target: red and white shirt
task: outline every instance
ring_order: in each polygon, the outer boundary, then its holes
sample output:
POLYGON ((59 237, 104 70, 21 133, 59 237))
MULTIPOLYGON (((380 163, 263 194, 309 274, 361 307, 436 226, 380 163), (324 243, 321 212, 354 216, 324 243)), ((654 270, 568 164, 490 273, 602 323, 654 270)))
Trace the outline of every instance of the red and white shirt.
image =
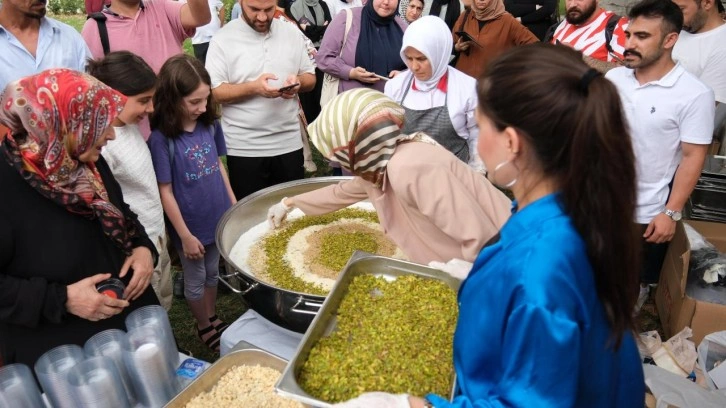
MULTIPOLYGON (((613 12, 600 9, 595 12, 595 18, 588 24, 578 26, 568 23, 565 19, 556 29, 552 40, 553 44, 557 41, 570 46, 586 55, 599 60, 609 62, 614 62, 615 58, 609 54, 605 44, 605 30, 608 21, 613 12)), ((625 47, 625 43, 626 39, 624 31, 627 26, 627 18, 621 18, 615 27, 612 38, 610 42, 613 52, 618 58, 622 58, 625 47)))

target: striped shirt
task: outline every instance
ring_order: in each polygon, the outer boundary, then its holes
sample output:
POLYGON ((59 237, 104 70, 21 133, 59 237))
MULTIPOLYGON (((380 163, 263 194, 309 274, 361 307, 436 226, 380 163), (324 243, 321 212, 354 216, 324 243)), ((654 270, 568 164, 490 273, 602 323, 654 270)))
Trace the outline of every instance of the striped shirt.
MULTIPOLYGON (((609 54, 605 44, 605 30, 608 21, 613 12, 599 9, 590 23, 578 26, 569 23, 564 19, 555 31, 552 42, 558 41, 570 46, 586 55, 599 60, 609 62, 614 62, 615 58, 609 54)), ((610 42, 613 52, 618 58, 622 58, 625 47, 626 38, 624 30, 627 26, 627 18, 621 18, 614 30, 612 38, 610 42)))

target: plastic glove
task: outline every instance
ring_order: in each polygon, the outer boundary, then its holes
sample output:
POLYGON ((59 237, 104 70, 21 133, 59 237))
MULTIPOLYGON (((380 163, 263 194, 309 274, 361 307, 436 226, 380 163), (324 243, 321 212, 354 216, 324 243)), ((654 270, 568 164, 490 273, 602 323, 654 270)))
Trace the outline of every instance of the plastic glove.
POLYGON ((382 392, 369 392, 363 394, 358 397, 345 402, 333 405, 334 407, 343 408, 410 408, 409 399, 408 394, 393 394, 382 392))
POLYGON ((287 215, 293 208, 285 205, 284 200, 288 198, 286 196, 278 203, 269 208, 267 217, 269 224, 272 229, 278 228, 285 219, 287 215))
POLYGON ((465 261, 460 259, 455 258, 445 263, 434 261, 431 262, 427 265, 430 267, 441 270, 460 280, 464 280, 468 275, 472 268, 473 263, 465 261))

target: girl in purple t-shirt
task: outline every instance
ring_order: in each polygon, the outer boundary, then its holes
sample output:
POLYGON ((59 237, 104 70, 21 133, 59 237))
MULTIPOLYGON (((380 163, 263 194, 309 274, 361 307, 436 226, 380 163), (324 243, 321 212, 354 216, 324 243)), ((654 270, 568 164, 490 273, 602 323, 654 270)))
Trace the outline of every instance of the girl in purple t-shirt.
POLYGON ((211 101, 210 77, 201 62, 193 57, 181 54, 171 58, 162 66, 159 75, 159 82, 153 102, 155 111, 151 120, 152 132, 149 143, 164 211, 172 225, 171 238, 180 256, 185 282, 185 297, 197 324, 198 337, 214 351, 218 351, 221 333, 228 326, 217 317, 215 309, 218 278, 219 253, 215 244, 215 232, 218 221, 226 210, 236 201, 220 156, 226 155, 226 147, 218 116, 211 101))

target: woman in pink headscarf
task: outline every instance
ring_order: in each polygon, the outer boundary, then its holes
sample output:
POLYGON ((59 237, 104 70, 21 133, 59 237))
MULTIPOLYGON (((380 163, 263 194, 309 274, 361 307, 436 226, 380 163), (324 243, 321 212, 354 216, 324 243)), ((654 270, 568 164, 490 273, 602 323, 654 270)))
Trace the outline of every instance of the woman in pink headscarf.
POLYGON ((10 83, 0 98, 0 122, 10 130, 0 138, 0 189, 3 193, 0 208, 0 352, 4 363, 24 363, 32 366, 45 351, 62 344, 82 344, 94 334, 107 329, 124 327, 125 316, 134 308, 159 303, 149 286, 156 250, 135 215, 124 202, 121 190, 100 154, 101 148, 115 138, 112 125, 121 125, 117 118, 126 101, 124 96, 85 74, 69 70, 50 70, 10 83), (127 288, 120 298, 99 294, 96 284, 113 277, 123 281, 127 288))

